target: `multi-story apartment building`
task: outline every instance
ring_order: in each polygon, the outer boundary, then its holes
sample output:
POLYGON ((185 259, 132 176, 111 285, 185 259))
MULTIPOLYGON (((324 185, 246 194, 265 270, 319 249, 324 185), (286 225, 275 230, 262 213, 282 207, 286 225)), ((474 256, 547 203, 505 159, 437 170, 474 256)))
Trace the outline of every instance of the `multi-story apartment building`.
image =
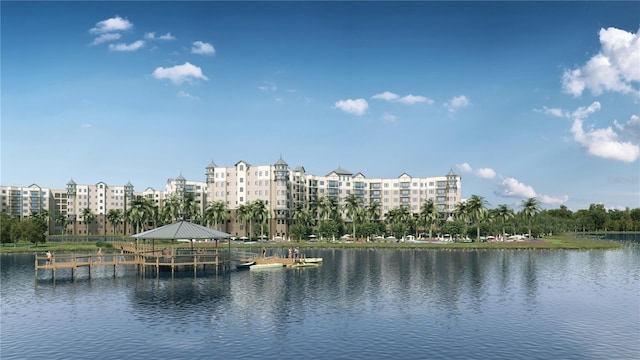
POLYGON ((184 198, 185 194, 189 193, 192 194, 196 204, 201 214, 204 212, 207 201, 207 183, 202 181, 187 180, 180 174, 176 179, 169 178, 166 184, 164 193, 160 195, 156 192, 153 193, 154 197, 154 201, 159 198, 161 200, 158 203, 159 207, 163 201, 171 194, 175 194, 180 199, 184 198))
MULTIPOLYGON (((120 209, 124 214, 127 205, 133 197, 141 194, 134 194, 133 189, 133 185, 129 183, 121 186, 117 186, 109 185, 103 182, 99 182, 93 185, 86 185, 76 184, 72 179, 67 183, 66 194, 66 214, 69 220, 67 227, 67 232, 75 235, 80 234, 98 234, 102 235, 113 234, 123 234, 125 224, 119 225, 116 228, 108 222, 107 217, 109 210, 114 209, 120 209), (85 213, 91 213, 91 218, 86 218, 85 213)), ((64 208, 64 204, 60 203, 60 209, 64 208)), ((64 200, 63 195, 59 199, 64 200)))
POLYGON ((199 210, 202 215, 213 201, 222 201, 229 209, 227 223, 220 229, 239 237, 248 234, 244 222, 239 220, 236 212, 239 206, 258 200, 264 201, 269 210, 269 237, 274 238, 284 238, 288 236, 294 210, 298 207, 306 208, 323 195, 342 203, 344 199, 352 194, 361 199, 363 206, 377 201, 380 205, 382 219, 389 210, 406 205, 412 212, 418 212, 422 203, 429 199, 434 201, 443 219, 451 216, 457 203, 461 201, 461 178, 451 170, 446 175, 433 177, 417 178, 405 173, 396 178, 368 178, 362 173, 353 173, 340 167, 324 175, 307 174, 303 166, 292 168, 281 158, 272 165, 253 165, 241 160, 232 166, 219 166, 212 162, 206 167, 205 181, 186 180, 182 175, 168 179, 164 190, 149 188, 135 194, 130 183, 114 186, 101 182, 91 185, 80 185, 71 180, 64 189, 44 189, 35 184, 28 187, 2 186, 2 211, 20 218, 26 217, 40 209, 48 209, 50 216, 50 234, 60 234, 64 230, 56 220, 61 214, 69 219, 66 229, 67 234, 123 234, 125 223, 115 228, 109 223, 106 216, 111 209, 119 209, 125 212, 134 196, 142 196, 153 201, 161 208, 168 197, 174 194, 181 198, 191 192, 199 210), (82 212, 90 212, 94 218, 87 224, 82 212))
POLYGON ((51 190, 47 188, 43 188, 36 184, 33 184, 27 187, 11 186, 0 186, 1 198, 1 211, 19 219, 25 218, 35 214, 41 213, 45 210, 51 214, 50 206, 53 202, 53 194, 51 190))
POLYGON ((207 202, 222 201, 229 207, 231 215, 225 231, 237 236, 245 233, 244 224, 235 217, 235 210, 240 205, 259 199, 265 201, 269 208, 271 217, 269 226, 272 237, 286 237, 293 210, 300 205, 305 207, 321 196, 332 198, 341 203, 344 198, 352 194, 360 198, 364 205, 374 202, 380 202, 382 218, 391 209, 401 206, 407 206, 414 212, 418 212, 422 203, 428 199, 433 200, 444 219, 451 215, 457 203, 461 201, 461 178, 451 170, 446 175, 426 178, 415 178, 406 173, 402 174, 397 178, 367 178, 361 173, 354 174, 340 167, 323 176, 319 175, 307 174, 301 165, 292 170, 281 157, 274 165, 252 165, 243 160, 230 167, 220 167, 212 162, 206 169, 208 191, 207 202))

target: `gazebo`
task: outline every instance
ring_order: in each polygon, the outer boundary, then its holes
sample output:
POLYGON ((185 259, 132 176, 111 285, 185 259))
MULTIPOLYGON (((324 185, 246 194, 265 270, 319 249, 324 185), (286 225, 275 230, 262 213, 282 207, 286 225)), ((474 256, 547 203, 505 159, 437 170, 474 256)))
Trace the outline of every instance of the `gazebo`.
POLYGON ((169 239, 174 240, 178 239, 199 240, 203 240, 207 239, 216 240, 228 238, 230 239, 232 235, 228 233, 216 230, 186 221, 179 221, 174 223, 132 235, 136 239, 152 239, 152 245, 154 245, 153 239, 169 239))

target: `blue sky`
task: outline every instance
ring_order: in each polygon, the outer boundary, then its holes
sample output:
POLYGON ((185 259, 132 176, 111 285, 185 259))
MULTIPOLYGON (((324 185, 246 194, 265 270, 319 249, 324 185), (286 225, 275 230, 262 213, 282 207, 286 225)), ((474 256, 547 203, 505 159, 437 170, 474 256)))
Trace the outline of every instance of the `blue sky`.
POLYGON ((303 165, 308 173, 324 175, 339 166, 372 178, 394 178, 405 172, 416 177, 445 175, 451 168, 463 177, 463 199, 475 193, 484 196, 492 207, 502 204, 517 205, 525 197, 537 196, 548 209, 564 204, 573 210, 602 202, 609 208, 640 207, 640 2, 260 2, 1 2, 1 184, 63 188, 71 177, 78 183, 133 184, 138 192, 148 187, 163 189, 167 179, 182 175, 191 180, 204 180, 205 168, 212 159, 218 166, 231 166, 241 159, 253 164, 274 164, 281 155, 292 167, 303 165))

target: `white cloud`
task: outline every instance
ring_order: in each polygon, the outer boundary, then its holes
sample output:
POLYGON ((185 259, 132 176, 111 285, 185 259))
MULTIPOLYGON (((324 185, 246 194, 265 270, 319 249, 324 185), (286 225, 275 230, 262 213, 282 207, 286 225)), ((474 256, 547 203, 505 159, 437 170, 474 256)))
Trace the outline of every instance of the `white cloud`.
MULTIPOLYGON (((594 156, 608 159, 612 159, 627 162, 635 162, 640 156, 640 146, 636 143, 629 141, 619 141, 617 133, 610 127, 598 129, 590 128, 586 130, 583 127, 584 120, 591 114, 600 109, 600 102, 595 102, 586 108, 580 106, 572 115, 573 119, 573 123, 570 130, 574 137, 574 140, 583 146, 588 153, 594 156)), ((636 130, 635 120, 631 119, 631 132, 636 130)))
POLYGON ((621 124, 616 120, 614 120, 614 124, 617 129, 621 131, 623 135, 627 136, 627 137, 640 142, 640 117, 637 115, 632 115, 629 121, 625 124, 621 124))
POLYGON ((175 37, 171 35, 171 33, 170 32, 165 34, 158 37, 156 37, 154 32, 147 32, 149 33, 145 33, 144 37, 147 39, 152 40, 156 40, 154 39, 161 40, 175 40, 175 37))
POLYGON ((559 205, 564 203, 568 201, 569 198, 568 195, 554 196, 550 196, 542 194, 540 194, 538 198, 539 201, 544 204, 553 205, 559 205))
POLYGON ((194 41, 193 44, 191 51, 192 53, 197 54, 207 55, 211 55, 215 53, 215 49, 214 48, 211 44, 200 41, 194 41))
POLYGON ((415 95, 411 95, 411 94, 401 97, 399 95, 389 91, 385 91, 385 92, 377 94, 371 97, 371 99, 374 99, 390 101, 396 101, 400 102, 404 104, 413 104, 422 102, 430 104, 433 104, 433 100, 429 98, 423 96, 415 95))
POLYGON ((366 112, 368 108, 368 104, 366 100, 361 98, 359 99, 352 99, 342 100, 338 101, 334 104, 336 108, 338 108, 348 113, 354 114, 360 116, 366 112))
POLYGON ((470 103, 466 97, 467 96, 461 95, 453 98, 448 102, 443 105, 451 112, 453 112, 460 108, 467 107, 470 103))
POLYGON ((477 170, 476 169, 475 175, 481 178, 488 179, 492 179, 496 177, 496 173, 493 169, 489 168, 481 168, 477 170))
POLYGON ((277 87, 275 83, 269 82, 265 82, 260 86, 258 88, 259 90, 267 92, 268 91, 274 92, 277 91, 277 87))
POLYGON ((382 116, 383 121, 391 123, 395 123, 397 121, 397 117, 395 115, 388 113, 384 112, 382 116))
POLYGON ((563 110, 559 108, 549 108, 545 106, 540 110, 535 110, 543 113, 549 115, 556 117, 566 117, 570 114, 568 114, 563 110))
POLYGON ((133 24, 127 20, 122 18, 119 16, 115 16, 115 17, 97 22, 94 28, 90 29, 89 32, 93 34, 100 34, 112 32, 123 31, 127 30, 133 27, 133 24))
POLYGON ((185 98, 191 100, 198 100, 199 98, 199 97, 191 95, 190 93, 183 91, 179 91, 178 96, 178 97, 183 98, 185 98))
POLYGON ((537 195, 535 190, 531 186, 524 184, 513 178, 506 178, 498 185, 499 189, 496 193, 496 195, 504 197, 524 199, 529 198, 537 198, 541 203, 551 205, 558 205, 564 203, 569 199, 568 195, 552 196, 541 194, 537 195))
POLYGON ((504 197, 525 198, 536 197, 536 192, 531 186, 523 184, 514 178, 505 178, 499 185, 499 191, 495 194, 504 197))
POLYGON ((421 102, 425 102, 429 104, 433 104, 433 100, 423 96, 418 96, 409 94, 399 99, 400 102, 406 104, 412 104, 421 102))
POLYGON ((472 172, 472 167, 466 162, 462 164, 457 164, 456 166, 460 171, 467 172, 467 173, 472 172))
POLYGON ((385 92, 372 96, 372 99, 378 99, 385 100, 389 101, 396 100, 400 97, 396 94, 388 91, 385 91, 385 92))
POLYGON ((109 50, 114 51, 135 51, 139 49, 144 46, 145 42, 143 40, 139 40, 129 44, 120 43, 116 44, 109 44, 109 50))
POLYGON ((152 75, 158 79, 167 79, 176 84, 180 84, 186 81, 189 82, 194 79, 209 80, 202 72, 201 68, 195 66, 188 62, 186 62, 182 65, 178 65, 171 67, 167 68, 159 67, 155 69, 152 75))
POLYGON ((167 33, 162 35, 157 38, 160 40, 164 40, 166 41, 173 40, 177 39, 169 32, 167 33))
POLYGON ((121 35, 122 34, 114 33, 106 33, 104 34, 99 35, 101 36, 96 37, 92 43, 92 45, 96 45, 107 42, 114 41, 120 39, 121 35))
POLYGON ((640 80, 640 33, 640 28, 636 34, 611 27, 607 29, 601 28, 599 34, 601 49, 597 54, 587 61, 585 65, 579 68, 565 71, 562 80, 563 90, 577 97, 581 95, 586 88, 590 91, 596 97, 606 91, 618 92, 626 94, 630 93, 639 96, 640 92, 637 84, 640 80))

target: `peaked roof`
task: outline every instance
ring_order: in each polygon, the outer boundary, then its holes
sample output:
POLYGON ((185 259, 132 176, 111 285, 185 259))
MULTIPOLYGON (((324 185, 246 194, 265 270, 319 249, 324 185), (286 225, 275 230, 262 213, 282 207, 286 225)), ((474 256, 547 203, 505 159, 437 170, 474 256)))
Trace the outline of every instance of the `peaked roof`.
POLYGON ((457 176, 456 172, 455 174, 454 172, 451 168, 448 174, 447 172, 447 176, 457 176))
POLYGON ((274 165, 289 165, 282 159, 281 155, 279 159, 274 165))
POLYGON ((212 239, 229 238, 233 235, 219 231, 186 221, 180 221, 174 223, 133 235, 134 238, 143 239, 212 239))
POLYGON ((214 168, 218 166, 215 164, 213 160, 212 160, 208 166, 206 167, 209 168, 214 168))
POLYGON ((340 167, 338 167, 338 168, 334 170, 328 174, 327 175, 327 176, 331 174, 331 173, 335 173, 338 175, 352 175, 352 173, 351 172, 340 167))

